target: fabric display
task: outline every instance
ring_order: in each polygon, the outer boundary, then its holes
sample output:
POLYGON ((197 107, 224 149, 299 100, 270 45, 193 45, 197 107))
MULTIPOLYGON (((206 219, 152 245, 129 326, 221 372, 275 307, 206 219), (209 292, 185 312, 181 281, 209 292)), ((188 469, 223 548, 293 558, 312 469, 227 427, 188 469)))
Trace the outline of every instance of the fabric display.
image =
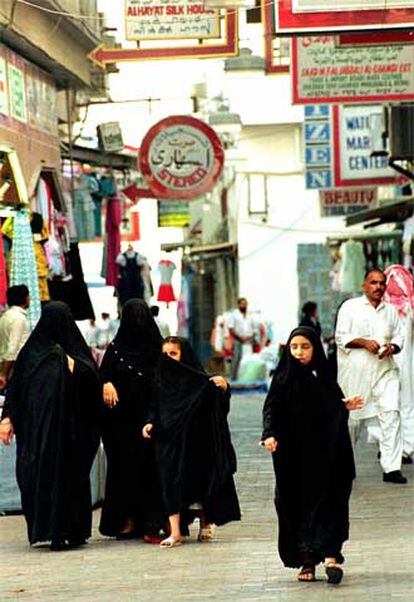
POLYGON ((141 256, 143 260, 143 264, 141 268, 141 275, 143 280, 144 288, 144 299, 149 306, 151 303, 151 299, 154 295, 154 291, 151 274, 152 269, 146 257, 145 256, 141 256))
POLYGON ((94 189, 91 190, 91 186, 92 182, 86 174, 82 174, 78 177, 74 178, 74 189, 73 193, 74 203, 74 212, 78 237, 79 241, 90 241, 94 240, 95 234, 95 220, 94 215, 95 207, 92 198, 91 193, 94 189))
POLYGON ((354 293, 358 292, 364 279, 365 269, 365 256, 363 250, 363 243, 352 240, 349 240, 342 244, 340 248, 340 252, 342 260, 340 272, 340 282, 341 292, 346 293, 354 293))
POLYGON ((119 301, 122 307, 129 299, 143 299, 145 290, 143 277, 142 276, 142 269, 144 265, 144 259, 139 253, 135 252, 131 245, 127 248, 127 251, 119 254, 116 259, 116 263, 119 267, 119 276, 117 286, 119 301))
POLYGON ((100 182, 96 174, 92 172, 85 174, 89 181, 89 189, 93 203, 94 207, 94 233, 95 237, 102 237, 102 200, 103 196, 101 190, 100 182))
POLYGON ((410 272, 401 265, 393 265, 386 269, 385 273, 387 277, 387 286, 384 300, 392 304, 397 311, 404 328, 404 344, 400 353, 394 356, 400 371, 400 388, 401 418, 403 441, 403 454, 410 457, 414 452, 414 355, 413 351, 414 337, 414 293, 413 278, 410 272))
POLYGON ((413 258, 414 226, 414 215, 404 221, 403 240, 402 238, 403 246, 403 263, 405 268, 409 269, 413 267, 413 258))
MULTIPOLYGON (((28 311, 29 321, 33 329, 40 317, 41 311, 41 304, 39 290, 39 281, 37 271, 35 249, 35 244, 33 239, 29 217, 29 212, 25 210, 19 210, 15 212, 12 226, 13 230, 13 246, 11 256, 10 286, 24 284, 28 287, 30 294, 30 305, 28 311)), ((7 219, 3 227, 7 224, 7 219)))
POLYGON ((120 226, 122 218, 122 211, 120 198, 114 197, 107 200, 107 209, 105 229, 106 229, 106 237, 104 245, 103 270, 107 286, 118 286, 119 267, 116 261, 121 249, 121 241, 120 226))
POLYGON ((7 280, 7 275, 5 255, 4 251, 3 242, 3 235, 0 229, 0 306, 6 306, 6 293, 8 285, 7 280))
MULTIPOLYGON (((29 220, 31 233, 29 238, 32 238, 38 279, 38 288, 40 296, 40 300, 43 302, 50 300, 50 296, 48 286, 47 279, 49 271, 46 254, 44 246, 49 237, 47 225, 40 214, 35 212, 31 214, 24 212, 29 220)), ((16 229, 16 218, 20 212, 16 212, 14 217, 7 218, 3 225, 2 230, 3 235, 9 239, 12 243, 11 251, 8 258, 9 272, 13 269, 12 267, 17 249, 15 245, 16 229)))
POLYGON ((176 301, 176 299, 172 285, 172 278, 173 274, 176 269, 176 265, 172 261, 168 260, 161 260, 158 265, 158 268, 160 275, 161 280, 157 298, 157 300, 163 302, 167 303, 167 307, 170 302, 176 301))

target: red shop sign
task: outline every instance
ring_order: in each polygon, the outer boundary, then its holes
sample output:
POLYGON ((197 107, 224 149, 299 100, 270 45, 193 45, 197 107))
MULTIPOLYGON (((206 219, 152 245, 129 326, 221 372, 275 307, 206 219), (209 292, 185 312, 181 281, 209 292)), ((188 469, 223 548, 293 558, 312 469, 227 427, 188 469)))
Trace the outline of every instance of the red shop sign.
POLYGON ((141 171, 155 197, 161 199, 191 200, 199 197, 211 190, 221 175, 224 164, 224 150, 221 142, 217 135, 211 127, 202 121, 192 117, 184 116, 171 116, 160 121, 149 130, 143 139, 140 149, 139 160, 141 171))

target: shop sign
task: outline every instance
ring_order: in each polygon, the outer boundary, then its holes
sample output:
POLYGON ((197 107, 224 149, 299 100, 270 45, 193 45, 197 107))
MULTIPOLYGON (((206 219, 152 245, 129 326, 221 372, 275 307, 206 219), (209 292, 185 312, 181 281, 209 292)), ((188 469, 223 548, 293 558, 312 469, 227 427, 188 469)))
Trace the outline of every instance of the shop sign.
POLYGON ((333 170, 333 126, 331 114, 331 107, 328 105, 306 105, 305 110, 304 136, 306 189, 319 189, 330 188, 334 185, 333 180, 334 175, 333 170))
POLYGON ((121 128, 119 122, 109 122, 100 124, 97 128, 99 141, 101 146, 105 151, 110 152, 116 152, 122 150, 124 146, 123 138, 121 128))
POLYGON ((396 173, 388 165, 388 157, 372 156, 374 131, 373 125, 382 112, 382 105, 352 105, 336 107, 318 105, 305 105, 304 140, 305 169, 306 189, 328 189, 336 187, 346 187, 367 186, 396 183, 396 173))
POLYGON ((412 0, 280 0, 276 4, 276 29, 278 34, 295 34, 302 35, 306 33, 350 31, 355 30, 370 30, 408 28, 414 26, 414 10, 412 0))
POLYGON ((27 123, 27 109, 26 104, 25 83, 24 72, 12 64, 8 63, 8 77, 10 100, 10 116, 23 123, 27 123))
POLYGON ((168 200, 169 201, 158 201, 158 227, 185 227, 189 225, 191 220, 189 206, 188 202, 168 200))
POLYGON ((213 188, 222 172, 224 164, 224 150, 221 142, 214 130, 205 123, 192 117, 180 116, 172 116, 162 120, 150 129, 144 138, 140 150, 139 161, 141 170, 150 188, 157 198, 163 199, 188 200, 198 198, 213 188))
POLYGON ((4 58, 0 57, 0 114, 7 115, 9 114, 8 105, 7 80, 7 71, 6 62, 4 58))
POLYGON ((155 40, 194 39, 216 38, 220 37, 220 24, 219 13, 216 9, 207 8, 201 0, 125 0, 126 39, 134 41, 139 40, 155 40))
POLYGON ((345 216, 358 211, 372 209, 376 207, 378 203, 378 188, 336 188, 329 190, 323 190, 319 192, 321 217, 338 216, 345 216))
POLYGON ((414 96, 414 45, 398 45, 355 47, 344 48, 336 46, 334 36, 310 36, 292 39, 292 68, 293 102, 297 104, 367 102, 413 100, 414 96))
POLYGON ((57 103, 56 92, 56 88, 52 80, 47 76, 34 67, 26 65, 26 95, 27 101, 28 123, 31 127, 56 136, 58 135, 57 103))
POLYGON ((336 185, 342 185, 344 181, 356 183, 362 182, 386 183, 395 181, 396 172, 388 166, 388 156, 372 156, 374 127, 377 122, 376 118, 381 116, 383 109, 382 105, 349 105, 333 108, 333 115, 334 127, 335 179, 336 185))

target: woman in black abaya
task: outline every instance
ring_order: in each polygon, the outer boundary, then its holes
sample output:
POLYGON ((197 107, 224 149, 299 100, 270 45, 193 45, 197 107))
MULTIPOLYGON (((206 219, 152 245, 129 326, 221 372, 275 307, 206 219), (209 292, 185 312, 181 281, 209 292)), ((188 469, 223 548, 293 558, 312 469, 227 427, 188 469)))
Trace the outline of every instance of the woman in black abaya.
POLYGON ((6 445, 16 433, 17 459, 16 471, 30 543, 51 541, 51 550, 60 550, 70 546, 81 545, 90 536, 92 511, 89 474, 99 443, 100 383, 95 363, 67 305, 61 302, 51 302, 45 306, 38 324, 17 358, 6 397, 1 424, 1 438, 6 445))
POLYGON ((168 337, 164 342, 159 374, 158 396, 143 432, 144 439, 153 436, 156 442, 165 512, 169 515, 171 535, 159 544, 163 547, 174 547, 182 542, 182 528, 187 533, 188 524, 196 513, 200 518, 199 541, 209 541, 214 535, 214 525, 221 525, 234 520, 240 520, 240 510, 233 475, 236 471, 236 457, 232 446, 227 420, 229 409, 230 393, 227 382, 220 376, 208 378, 187 340, 178 337, 168 337))
POLYGON ((154 396, 155 379, 161 354, 162 339, 157 326, 146 303, 137 299, 130 299, 123 307, 118 334, 106 352, 100 370, 105 402, 103 425, 103 441, 107 458, 107 472, 105 498, 102 510, 100 529, 102 534, 122 538, 146 536, 148 542, 157 535, 164 522, 161 510, 162 505, 153 444, 143 439, 140 434, 154 396))
POLYGON ((275 503, 279 521, 279 552, 282 562, 288 567, 302 567, 298 577, 299 581, 315 581, 315 565, 324 560, 329 583, 339 583, 342 578, 342 545, 348 538, 349 523, 348 504, 355 472, 353 454, 348 429, 348 410, 357 409, 362 406, 362 399, 358 396, 344 400, 341 390, 330 374, 328 365, 320 340, 315 330, 307 327, 299 327, 292 332, 275 373, 263 410, 264 428, 261 442, 272 455, 276 480, 275 503))

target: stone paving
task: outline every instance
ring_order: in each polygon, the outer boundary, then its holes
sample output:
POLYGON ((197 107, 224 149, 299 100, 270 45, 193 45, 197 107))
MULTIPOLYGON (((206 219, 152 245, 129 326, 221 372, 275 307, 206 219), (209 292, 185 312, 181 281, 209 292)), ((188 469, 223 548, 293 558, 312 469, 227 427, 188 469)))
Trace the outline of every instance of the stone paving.
MULTIPOLYGON (((315 600, 378 601, 387 600, 414 601, 414 467, 404 470, 410 480, 408 486, 383 485, 374 447, 362 446, 358 453, 358 475, 352 500, 351 539, 345 548, 346 562, 346 575, 340 587, 326 585, 322 568, 317 583, 302 584, 295 581, 295 571, 283 569, 276 552, 277 527, 273 505, 273 476, 270 459, 258 443, 263 397, 258 395, 234 396, 231 416, 233 436, 239 459, 238 487, 243 514, 242 522, 220 528, 215 542, 201 544, 196 541, 197 528, 193 528, 192 536, 183 546, 173 549, 163 549, 136 541, 118 542, 102 538, 95 528, 93 537, 86 549, 60 553, 50 553, 47 548, 30 549, 25 538, 25 526, 22 516, 0 517, 0 555, 1 571, 0 600, 73 601, 138 601, 163 600, 167 601, 232 600, 255 601, 286 600, 311 602, 315 600)), ((99 519, 95 512, 95 525, 99 519)))

